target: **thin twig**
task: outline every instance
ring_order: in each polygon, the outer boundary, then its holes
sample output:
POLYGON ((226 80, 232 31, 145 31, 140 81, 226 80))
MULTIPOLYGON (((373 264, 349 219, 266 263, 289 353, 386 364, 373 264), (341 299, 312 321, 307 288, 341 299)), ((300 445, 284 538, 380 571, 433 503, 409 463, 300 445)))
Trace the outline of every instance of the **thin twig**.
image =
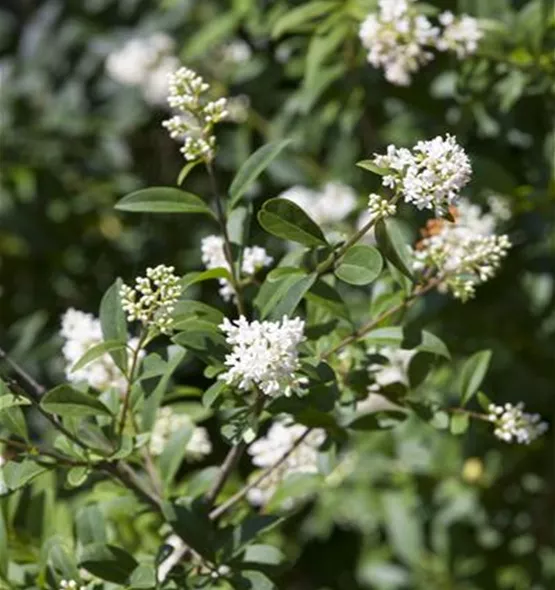
POLYGON ((417 289, 410 295, 397 305, 385 311, 376 318, 371 320, 342 341, 334 347, 323 354, 320 358, 326 359, 350 344, 354 343, 373 329, 384 320, 401 310, 413 304, 418 297, 425 294, 437 286, 442 281, 438 278, 431 281, 426 285, 417 289))
POLYGON ((126 390, 124 394, 123 406, 118 429, 118 434, 121 439, 124 430, 131 394, 131 390, 134 383, 134 376, 137 366, 141 350, 147 337, 147 333, 143 330, 136 348, 133 353, 126 390))
POLYGON ((4 360, 17 375, 21 379, 27 383, 31 388, 38 396, 42 396, 46 392, 46 388, 40 384, 22 367, 15 361, 9 357, 9 355, 0 347, 0 359, 4 360))
POLYGON ((278 467, 284 463, 310 433, 313 429, 309 428, 300 436, 286 453, 275 463, 246 485, 222 504, 212 510, 209 515, 210 519, 214 520, 218 518, 226 512, 247 495, 249 491, 257 486, 265 479, 273 473, 278 467))
POLYGON ((0 442, 8 447, 12 447, 27 452, 29 456, 29 458, 33 460, 41 456, 51 457, 61 464, 72 466, 89 466, 90 462, 84 461, 74 460, 58 454, 54 452, 46 450, 34 445, 32 445, 11 439, 0 437, 0 442))

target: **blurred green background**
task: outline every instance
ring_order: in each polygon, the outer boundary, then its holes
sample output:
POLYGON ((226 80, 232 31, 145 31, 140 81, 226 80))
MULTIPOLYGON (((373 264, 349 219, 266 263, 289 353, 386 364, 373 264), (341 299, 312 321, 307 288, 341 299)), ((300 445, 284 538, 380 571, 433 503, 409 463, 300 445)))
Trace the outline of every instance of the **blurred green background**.
MULTIPOLYGON (((498 277, 478 290, 477 298, 464 306, 439 295, 430 297, 414 318, 444 339, 456 359, 488 347, 495 353, 484 390, 499 403, 525 401, 528 411, 539 412, 553 425, 555 393, 555 18, 552 0, 466 0, 431 3, 493 21, 480 55, 461 64, 443 55, 419 73, 409 88, 393 87, 366 63, 357 35, 359 20, 377 4, 371 0, 335 2, 335 20, 325 27, 320 16, 290 27, 277 37, 271 34, 276 20, 303 3, 290 0, 170 0, 12 0, 0 7, 0 344, 42 382, 53 385, 62 375, 57 332, 61 313, 70 306, 96 313, 101 295, 117 275, 129 280, 149 264, 173 263, 181 274, 200 267, 199 240, 208 230, 185 218, 127 216, 113 211, 113 205, 123 194, 148 185, 173 185, 184 161, 160 124, 169 113, 163 104, 148 104, 140 89, 111 80, 105 66, 107 57, 129 39, 163 31, 172 38, 182 63, 197 69, 225 95, 249 97, 243 123, 224 125, 219 135, 218 176, 223 187, 250 151, 272 138, 293 137, 294 149, 272 167, 253 193, 255 205, 296 183, 317 187, 331 179, 351 184, 359 196, 361 210, 374 182, 353 164, 390 144, 405 145, 449 131, 470 153, 475 173, 468 195, 479 204, 495 193, 507 199, 513 214, 508 227, 514 246, 498 277)), ((391 433, 364 435, 356 443, 361 455, 289 530, 281 542, 296 564, 280 583, 284 589, 373 588, 550 590, 555 585, 555 478, 553 430, 534 448, 506 447, 478 427, 457 438, 421 423, 410 423, 391 433)), ((187 191, 206 195, 206 177, 196 170, 186 180, 187 191)), ((222 306, 211 286, 197 294, 222 306)), ((188 384, 201 378, 192 370, 182 378, 188 384)))

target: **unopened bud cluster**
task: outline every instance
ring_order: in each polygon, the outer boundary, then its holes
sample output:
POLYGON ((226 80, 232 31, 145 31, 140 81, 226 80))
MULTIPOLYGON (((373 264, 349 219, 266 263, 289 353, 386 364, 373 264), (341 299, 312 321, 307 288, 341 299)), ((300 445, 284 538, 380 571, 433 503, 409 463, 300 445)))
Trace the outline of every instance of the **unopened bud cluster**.
POLYGON ((494 424, 495 428, 494 433, 496 437, 503 441, 508 443, 529 444, 544 434, 548 429, 548 424, 542 421, 540 414, 532 414, 524 412, 524 404, 521 402, 515 406, 509 403, 499 406, 491 404, 488 409, 489 410, 488 419, 494 424))
MULTIPOLYGON (((215 235, 211 235, 204 238, 201 243, 201 248, 202 260, 207 269, 223 268, 231 272, 231 269, 225 253, 225 243, 223 237, 215 235)), ((244 248, 242 255, 241 268, 241 278, 251 278, 263 268, 271 265, 274 259, 269 256, 264 248, 257 246, 253 246, 244 248)), ((225 301, 228 301, 234 297, 234 290, 232 284, 225 278, 219 279, 220 287, 220 294, 225 301)))
POLYGON ((60 581, 60 590, 86 590, 86 587, 84 585, 80 585, 74 580, 65 580, 65 579, 60 581))
POLYGON ((155 327, 163 333, 169 333, 172 321, 171 315, 182 290, 179 277, 173 274, 174 266, 159 265, 154 268, 147 268, 146 277, 136 277, 134 288, 125 284, 121 287, 120 294, 123 309, 126 313, 128 321, 138 320, 146 327, 155 327))
POLYGON ((464 150, 456 141, 455 137, 448 134, 444 137, 438 136, 431 140, 420 141, 411 149, 388 146, 386 154, 376 154, 372 160, 376 165, 387 170, 382 180, 383 186, 391 189, 407 203, 412 204, 419 209, 432 209, 442 215, 458 198, 461 190, 469 182, 472 172, 470 161, 464 150))
POLYGON ((171 138, 184 141, 181 151, 187 161, 203 160, 208 162, 213 159, 216 146, 216 139, 214 133, 214 126, 228 117, 227 102, 225 98, 212 101, 207 100, 205 96, 210 87, 199 74, 188 68, 182 67, 170 76, 168 103, 178 114, 170 119, 163 122, 163 126, 169 131, 171 138))
POLYGON ((388 217, 394 215, 396 212, 396 204, 376 193, 369 194, 368 209, 369 219, 382 218, 388 217))
POLYGON ((482 33, 477 20, 467 15, 456 17, 450 11, 440 14, 438 26, 434 26, 427 16, 420 9, 415 0, 379 0, 378 12, 369 14, 361 25, 359 33, 362 44, 368 51, 367 61, 376 68, 383 69, 386 79, 391 83, 402 86, 409 86, 413 76, 420 68, 434 59, 433 48, 442 51, 453 51, 460 60, 476 52, 482 33))

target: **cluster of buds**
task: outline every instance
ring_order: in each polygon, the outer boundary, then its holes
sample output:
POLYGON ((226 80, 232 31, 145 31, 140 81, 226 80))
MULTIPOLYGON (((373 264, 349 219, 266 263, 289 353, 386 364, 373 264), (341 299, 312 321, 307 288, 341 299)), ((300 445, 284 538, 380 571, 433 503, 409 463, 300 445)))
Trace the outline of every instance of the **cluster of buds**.
POLYGON ((542 421, 540 414, 531 414, 524 412, 524 404, 521 402, 514 406, 508 402, 502 406, 497 406, 491 403, 488 409, 488 420, 494 424, 495 428, 494 433, 496 437, 505 442, 510 443, 515 442, 519 444, 529 444, 544 434, 548 429, 548 424, 542 421))
POLYGON ((193 162, 198 160, 211 161, 214 156, 216 145, 216 139, 214 133, 214 126, 228 117, 227 101, 224 97, 214 101, 206 100, 205 95, 210 87, 199 74, 188 68, 182 67, 170 75, 169 93, 168 100, 170 107, 179 113, 170 119, 163 122, 163 126, 168 130, 172 138, 183 141, 181 151, 187 161, 193 162))
POLYGON ((368 219, 383 218, 391 216, 396 213, 396 207, 395 203, 375 193, 369 195, 367 212, 368 210, 368 219))
POLYGON ((179 277, 173 274, 174 270, 172 266, 159 265, 154 268, 147 268, 146 277, 136 277, 134 288, 125 284, 121 286, 120 294, 123 309, 126 313, 128 321, 138 320, 146 327, 154 327, 163 333, 169 333, 172 321, 171 315, 182 290, 179 277))
POLYGON ((60 581, 60 590, 86 590, 86 587, 84 585, 80 585, 74 580, 65 580, 65 579, 60 581))

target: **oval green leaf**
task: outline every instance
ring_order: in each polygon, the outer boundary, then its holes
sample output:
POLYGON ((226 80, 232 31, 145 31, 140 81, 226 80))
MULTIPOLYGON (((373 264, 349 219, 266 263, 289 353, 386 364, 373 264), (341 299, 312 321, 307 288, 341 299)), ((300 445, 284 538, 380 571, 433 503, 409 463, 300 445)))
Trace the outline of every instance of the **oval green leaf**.
POLYGON ((117 350, 121 350, 126 348, 126 343, 118 340, 107 340, 91 347, 74 365, 71 369, 71 373, 77 371, 93 361, 107 353, 117 350))
POLYGON ((170 187, 153 187, 134 192, 126 196, 117 203, 115 207, 118 210, 130 212, 151 213, 187 213, 191 214, 200 213, 209 215, 214 218, 214 213, 202 199, 195 195, 170 187))
POLYGON ((64 384, 57 387, 47 392, 41 401, 40 405, 46 412, 62 416, 73 417, 80 417, 90 415, 97 415, 112 416, 110 410, 98 399, 64 384))
POLYGON ((278 237, 296 242, 308 246, 328 246, 327 242, 321 229, 299 206, 286 199, 280 198, 275 198, 267 201, 261 210, 258 214, 258 219, 261 226, 269 233, 278 237))
POLYGON ((411 279, 413 278, 411 260, 408 248, 401 231, 396 221, 392 219, 385 220, 381 219, 376 223, 375 233, 377 242, 380 249, 387 259, 406 276, 411 279))
POLYGON ((229 191, 230 200, 229 204, 230 208, 234 207, 256 179, 281 152, 285 147, 291 143, 290 139, 270 143, 263 146, 253 153, 240 168, 233 180, 230 186, 229 191))
POLYGON ((336 269, 335 274, 340 280, 353 285, 366 285, 374 281, 381 273, 383 266, 383 261, 380 252, 375 248, 369 245, 359 244, 350 248, 345 255, 336 269))

